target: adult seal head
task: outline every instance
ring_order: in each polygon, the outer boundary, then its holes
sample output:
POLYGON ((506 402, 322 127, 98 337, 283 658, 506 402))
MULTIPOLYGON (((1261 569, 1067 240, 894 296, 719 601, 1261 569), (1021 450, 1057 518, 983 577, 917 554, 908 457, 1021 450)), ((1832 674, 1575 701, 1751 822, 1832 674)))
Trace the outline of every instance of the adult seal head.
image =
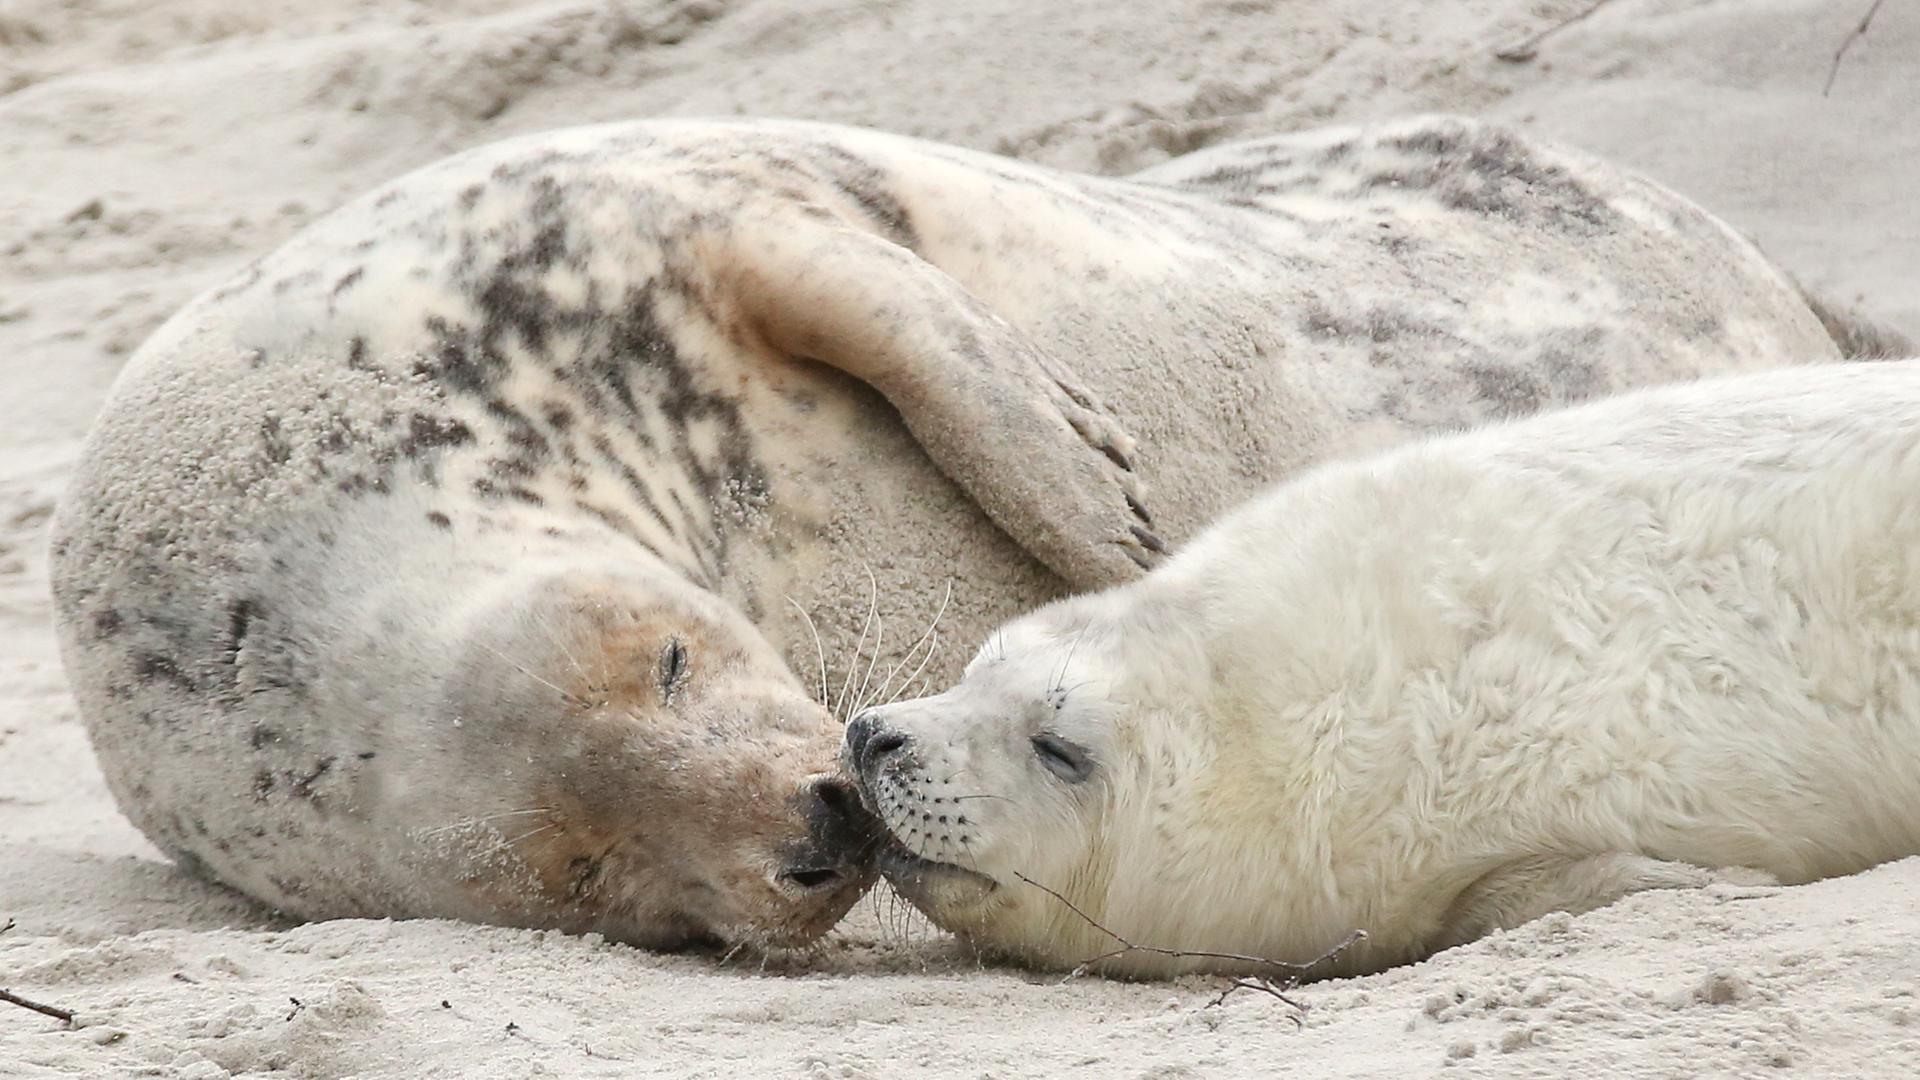
POLYGON ((1267 970, 1217 953, 1304 964, 1361 930, 1368 936, 1316 972, 1360 972, 1406 961, 1555 910, 1582 912, 1638 890, 1728 882, 1802 882, 1920 853, 1920 585, 1912 555, 1920 546, 1920 362, 1826 365, 1652 390, 1312 472, 1235 511, 1141 583, 1048 606, 994 633, 952 690, 863 712, 848 728, 845 752, 894 841, 882 863, 894 884, 936 922, 997 953, 1066 968, 1119 948, 1095 922, 1130 942, 1216 956, 1122 952, 1102 967, 1121 974, 1267 970))

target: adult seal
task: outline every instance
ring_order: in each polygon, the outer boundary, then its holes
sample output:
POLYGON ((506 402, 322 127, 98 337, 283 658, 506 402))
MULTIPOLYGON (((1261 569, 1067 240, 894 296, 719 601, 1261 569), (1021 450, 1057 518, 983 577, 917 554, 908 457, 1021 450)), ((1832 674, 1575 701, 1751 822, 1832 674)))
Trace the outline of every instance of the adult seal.
MULTIPOLYGON (((1822 879, 1920 852, 1920 506, 1920 361, 1806 367, 1663 387, 1311 471, 1236 510, 1141 582, 1045 607, 991 636, 958 684, 940 695, 869 710, 849 724, 846 750, 896 843, 885 861, 890 879, 940 925, 1031 963, 1068 967, 1115 949, 1095 922, 1134 943, 1307 963, 1362 929, 1367 936, 1315 971, 1358 973, 1412 960, 1555 910, 1582 912, 1642 889, 1822 879)), ((1104 969, 1130 975, 1273 969, 1215 958, 1125 952, 1104 969)))
POLYGON ((931 620, 948 579, 959 581, 942 633, 976 635, 1032 600, 1130 579, 1229 502, 1326 454, 1643 383, 1837 351, 1805 300, 1750 244, 1682 198, 1599 162, 1491 127, 1442 117, 1229 145, 1123 180, 1080 177, 870 131, 774 122, 645 122, 575 129, 505 141, 428 166, 335 212, 176 314, 130 360, 91 436, 55 524, 53 582, 64 658, 108 781, 129 817, 180 863, 296 915, 437 915, 587 930, 660 947, 707 939, 793 945, 825 930, 869 881, 858 802, 829 775, 840 730, 828 708, 877 693, 908 634, 887 639, 858 680, 806 688, 789 667, 817 671, 809 615, 830 642, 852 637, 874 593, 888 599, 874 623, 931 620))

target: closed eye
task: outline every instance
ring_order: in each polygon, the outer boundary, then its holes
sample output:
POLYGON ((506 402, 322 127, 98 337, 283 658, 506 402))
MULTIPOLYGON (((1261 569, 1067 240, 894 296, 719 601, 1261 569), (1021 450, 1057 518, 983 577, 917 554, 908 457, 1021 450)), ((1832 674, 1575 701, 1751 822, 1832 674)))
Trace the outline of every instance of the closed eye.
POLYGON ((657 673, 659 686, 664 697, 670 698, 688 674, 689 659, 686 649, 678 639, 672 639, 663 650, 659 661, 657 673))
POLYGON ((1084 748, 1053 734, 1041 733, 1032 737, 1030 742, 1041 765, 1058 777, 1071 783, 1082 783, 1091 776, 1095 766, 1091 757, 1084 748))

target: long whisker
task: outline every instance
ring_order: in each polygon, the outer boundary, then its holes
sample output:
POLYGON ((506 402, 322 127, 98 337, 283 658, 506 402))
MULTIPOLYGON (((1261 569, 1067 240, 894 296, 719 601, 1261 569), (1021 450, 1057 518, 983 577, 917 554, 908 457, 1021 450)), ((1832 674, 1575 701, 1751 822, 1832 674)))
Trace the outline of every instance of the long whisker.
POLYGON ((870 604, 868 613, 854 647, 852 658, 848 666, 846 677, 843 681, 841 692, 833 707, 832 711, 844 720, 846 716, 844 709, 848 692, 851 686, 854 669, 863 650, 868 630, 877 612, 877 579, 868 565, 867 572, 870 579, 870 604))
POLYGON ((907 678, 906 682, 911 683, 921 672, 932 658, 938 643, 937 628, 947 608, 953 593, 953 579, 949 578, 942 602, 927 629, 902 657, 888 670, 884 684, 875 695, 876 700, 888 703, 900 699, 888 696, 894 685, 895 675, 908 663, 923 644, 932 643, 927 655, 907 678))
POLYGON ((827 704, 828 688, 827 665, 822 642, 817 626, 809 613, 790 596, 785 596, 786 601, 796 609, 805 621, 811 633, 816 649, 819 667, 819 691, 820 702, 823 706, 827 704))
POLYGON ((940 637, 936 632, 931 639, 931 644, 925 656, 920 663, 901 685, 901 692, 891 700, 902 700, 924 696, 924 692, 930 684, 931 676, 919 686, 919 692, 910 694, 906 692, 937 654, 940 637))
POLYGON ((535 622, 546 635, 552 644, 562 653, 584 680, 591 686, 592 680, 577 658, 568 648, 559 635, 536 609, 532 614, 535 622))
POLYGON ((538 827, 511 839, 505 839, 479 853, 476 857, 484 857, 505 849, 510 848, 535 835, 559 827, 560 823, 556 821, 538 827))
POLYGON ((1081 631, 1075 634, 1060 668, 1051 681, 1050 694, 1060 692, 1065 675, 1070 665, 1078 646, 1090 628, 1082 627, 1081 631))
POLYGON ((551 689, 560 695, 563 699, 576 706, 587 707, 591 704, 548 680, 534 673, 505 654, 481 641, 481 646, 532 680, 551 689))
POLYGON ((876 627, 875 644, 871 653, 868 667, 862 678, 859 689, 854 696, 853 706, 848 715, 850 717, 859 713, 865 700, 867 691, 883 647, 884 637, 884 617, 876 617, 876 627))
POLYGON ((418 838, 424 838, 484 823, 509 817, 551 812, 551 807, 536 807, 527 809, 507 811, 483 816, 466 818, 456 822, 414 834, 418 838))

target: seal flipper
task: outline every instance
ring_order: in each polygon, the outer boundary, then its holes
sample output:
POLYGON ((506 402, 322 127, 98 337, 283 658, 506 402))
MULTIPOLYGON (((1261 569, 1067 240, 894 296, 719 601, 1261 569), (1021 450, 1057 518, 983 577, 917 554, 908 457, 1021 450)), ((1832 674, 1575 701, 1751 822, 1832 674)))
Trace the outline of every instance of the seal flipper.
POLYGON ((1157 563, 1167 550, 1155 533, 1133 465, 1134 441, 1118 423, 1053 360, 944 272, 896 244, 837 223, 809 220, 734 226, 716 234, 724 286, 775 350, 827 364, 872 385, 887 398, 940 469, 962 487, 1000 528, 1051 569, 1080 589, 1101 588, 1133 579, 1157 563))
POLYGON ((1741 868, 1709 869, 1619 851, 1588 856, 1533 855, 1498 867, 1478 879, 1454 900, 1444 918, 1434 952, 1472 941, 1496 930, 1511 928, 1553 912, 1580 914, 1608 905, 1632 893, 1655 889, 1700 888, 1717 884, 1762 888, 1777 884, 1767 873, 1741 868))

